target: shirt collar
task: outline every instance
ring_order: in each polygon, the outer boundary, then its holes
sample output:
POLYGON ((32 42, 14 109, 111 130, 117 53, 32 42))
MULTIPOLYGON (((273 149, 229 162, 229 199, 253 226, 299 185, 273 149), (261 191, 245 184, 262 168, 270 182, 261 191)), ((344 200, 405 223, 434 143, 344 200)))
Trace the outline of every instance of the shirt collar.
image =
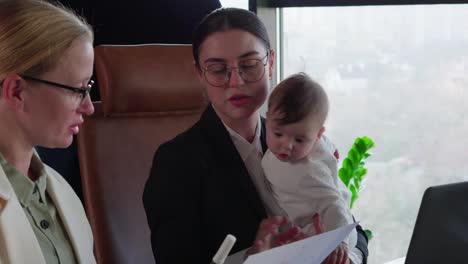
POLYGON ((258 117, 257 124, 256 126, 254 138, 252 142, 253 143, 248 142, 246 139, 241 136, 236 132, 229 127, 223 122, 223 124, 227 130, 233 142, 241 157, 244 162, 252 152, 252 151, 256 151, 261 153, 262 154, 263 154, 261 141, 261 119, 259 115, 258 117))
POLYGON ((32 196, 36 189, 37 189, 42 200, 46 202, 45 196, 47 185, 47 179, 45 167, 39 157, 34 153, 31 160, 30 169, 35 173, 39 175, 38 179, 33 182, 30 178, 20 171, 13 165, 6 160, 0 152, 0 164, 3 168, 4 172, 13 188, 18 199, 23 207, 27 207, 32 196))

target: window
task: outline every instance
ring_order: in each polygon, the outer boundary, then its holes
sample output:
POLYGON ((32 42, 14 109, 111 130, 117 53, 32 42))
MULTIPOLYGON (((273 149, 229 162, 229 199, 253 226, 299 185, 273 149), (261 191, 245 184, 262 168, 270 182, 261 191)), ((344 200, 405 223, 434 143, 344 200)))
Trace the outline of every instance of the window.
POLYGON ((366 183, 353 209, 354 214, 364 227, 373 230, 374 236, 369 245, 369 263, 382 263, 405 256, 423 193, 428 186, 468 180, 468 87, 468 4, 444 5, 374 6, 283 8, 281 40, 282 44, 282 65, 284 77, 303 70, 321 83, 329 95, 331 108, 326 132, 339 148, 342 160, 356 137, 365 135, 371 137, 376 143, 372 156, 366 162, 368 170, 366 183))

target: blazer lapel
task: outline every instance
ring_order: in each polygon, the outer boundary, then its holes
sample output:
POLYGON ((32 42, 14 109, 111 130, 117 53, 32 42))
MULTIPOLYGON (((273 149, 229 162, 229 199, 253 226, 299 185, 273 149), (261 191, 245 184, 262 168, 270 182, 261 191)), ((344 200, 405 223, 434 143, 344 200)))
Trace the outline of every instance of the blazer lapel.
POLYGON ((47 191, 53 201, 56 208, 61 218, 63 224, 74 250, 78 263, 91 263, 90 256, 86 255, 88 245, 85 244, 90 242, 86 239, 87 231, 82 229, 82 224, 79 220, 83 217, 75 213, 76 208, 73 208, 72 194, 66 193, 73 190, 67 188, 57 180, 56 172, 48 168, 47 169, 47 191))
POLYGON ((42 251, 30 223, 27 218, 22 207, 17 199, 13 189, 4 172, 0 165, 0 235, 1 233, 0 244, 3 244, 2 251, 5 250, 7 251, 0 253, 0 262, 6 258, 6 263, 30 263, 45 264, 45 260, 42 254, 42 251))
POLYGON ((2 168, 0 166, 0 215, 2 211, 2 210, 6 207, 7 203, 10 199, 13 193, 13 190, 2 168))
POLYGON ((222 167, 226 169, 225 177, 230 177, 229 181, 237 183, 251 202, 249 203, 254 211, 260 218, 264 218, 266 216, 266 212, 259 195, 241 157, 232 141, 228 132, 221 121, 216 114, 211 105, 210 104, 200 118, 200 123, 204 132, 208 137, 207 142, 212 142, 211 147, 215 150, 217 161, 221 163, 222 167))

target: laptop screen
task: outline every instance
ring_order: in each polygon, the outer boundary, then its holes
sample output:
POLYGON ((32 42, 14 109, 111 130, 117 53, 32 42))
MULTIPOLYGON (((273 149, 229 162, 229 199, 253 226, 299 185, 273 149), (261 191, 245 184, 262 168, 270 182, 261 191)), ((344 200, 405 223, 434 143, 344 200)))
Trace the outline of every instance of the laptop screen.
POLYGON ((437 263, 464 264, 468 263, 468 182, 458 183, 431 187, 426 190, 423 197, 408 251, 405 263, 410 264, 428 264, 437 263))

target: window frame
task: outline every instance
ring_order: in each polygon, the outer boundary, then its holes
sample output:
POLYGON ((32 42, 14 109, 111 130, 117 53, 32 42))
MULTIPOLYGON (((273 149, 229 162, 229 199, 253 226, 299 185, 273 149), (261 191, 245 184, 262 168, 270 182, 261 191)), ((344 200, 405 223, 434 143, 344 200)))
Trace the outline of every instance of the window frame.
POLYGON ((272 47, 276 51, 275 62, 275 68, 276 70, 272 85, 274 86, 284 77, 283 62, 283 47, 282 43, 283 37, 282 33, 283 27, 283 8, 292 7, 319 7, 364 6, 402 5, 415 5, 450 4, 468 4, 468 0, 427 0, 423 1, 413 0, 355 0, 350 3, 350 1, 342 0, 249 0, 249 10, 257 14, 261 20, 265 22, 267 29, 271 39, 272 47))
POLYGON ((449 0, 451 1, 443 0, 427 0, 423 1, 411 0, 400 1, 394 0, 356 0, 354 1, 334 0, 271 0, 259 1, 258 3, 256 0, 249 0, 249 7, 251 2, 256 2, 262 6, 267 7, 281 8, 286 7, 312 7, 335 6, 363 6, 370 5, 374 6, 383 5, 420 5, 443 4, 459 4, 468 3, 468 1, 464 0, 449 0))

